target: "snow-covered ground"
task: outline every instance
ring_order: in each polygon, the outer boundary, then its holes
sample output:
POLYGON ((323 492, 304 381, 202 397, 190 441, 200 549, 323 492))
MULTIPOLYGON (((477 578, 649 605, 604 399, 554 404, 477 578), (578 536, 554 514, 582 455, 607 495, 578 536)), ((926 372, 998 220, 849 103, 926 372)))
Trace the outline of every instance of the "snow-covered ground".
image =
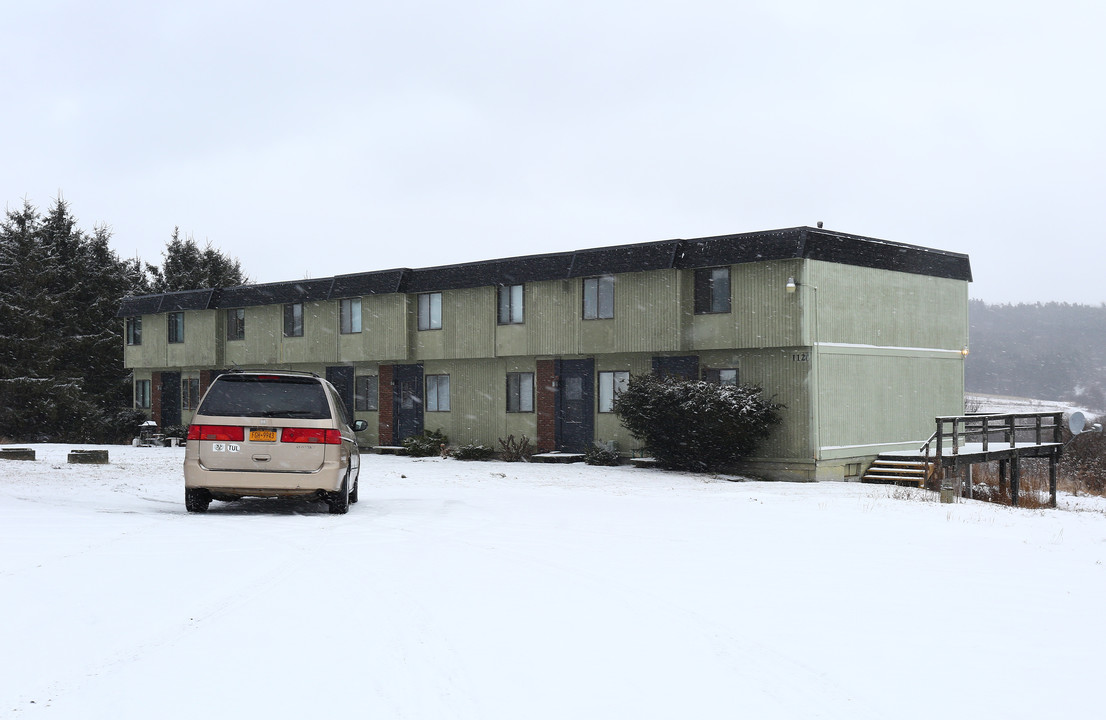
POLYGON ((943 506, 921 491, 840 483, 804 484, 748 482, 639 469, 366 456, 360 502, 346 516, 330 516, 320 504, 260 500, 213 504, 209 515, 187 515, 182 504, 181 449, 111 447, 108 466, 68 465, 68 446, 38 445, 36 462, 0 460, 0 716, 20 718, 627 718, 1102 718, 1101 670, 1106 644, 1106 506, 1096 499, 1064 498, 1066 510, 1021 510, 969 502, 943 506))
POLYGON ((969 412, 975 412, 999 414, 1012 413, 1041 413, 1061 411, 1067 415, 1075 411, 1079 411, 1090 417, 1097 417, 1097 412, 1069 401, 1053 401, 1030 398, 976 393, 966 393, 965 402, 969 412))

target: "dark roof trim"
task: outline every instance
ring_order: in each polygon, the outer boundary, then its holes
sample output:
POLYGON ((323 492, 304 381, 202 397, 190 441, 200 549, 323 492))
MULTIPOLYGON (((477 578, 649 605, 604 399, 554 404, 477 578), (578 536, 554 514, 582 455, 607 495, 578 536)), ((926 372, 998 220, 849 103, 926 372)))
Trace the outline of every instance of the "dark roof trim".
POLYGON ((124 298, 117 316, 121 317, 189 309, 228 308, 320 300, 330 300, 376 294, 429 292, 672 268, 688 269, 774 260, 802 258, 967 281, 973 280, 968 255, 807 227, 682 240, 678 239, 416 269, 403 268, 345 275, 328 278, 124 298))

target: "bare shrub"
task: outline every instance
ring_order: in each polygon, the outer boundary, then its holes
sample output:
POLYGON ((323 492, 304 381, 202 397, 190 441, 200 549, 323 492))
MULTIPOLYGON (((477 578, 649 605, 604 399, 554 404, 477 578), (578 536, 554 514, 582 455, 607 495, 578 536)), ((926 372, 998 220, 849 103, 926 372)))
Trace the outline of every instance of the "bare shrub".
POLYGON ((505 440, 501 438, 498 441, 501 447, 500 454, 500 459, 509 462, 529 462, 534 452, 530 446, 529 439, 524 434, 520 440, 516 441, 514 435, 509 435, 505 440))

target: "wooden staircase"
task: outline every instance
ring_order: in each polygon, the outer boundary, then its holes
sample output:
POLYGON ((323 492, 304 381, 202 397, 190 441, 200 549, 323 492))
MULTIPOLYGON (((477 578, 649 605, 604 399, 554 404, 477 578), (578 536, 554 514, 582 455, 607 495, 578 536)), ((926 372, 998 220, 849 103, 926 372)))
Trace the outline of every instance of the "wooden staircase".
POLYGON ((922 488, 928 479, 935 471, 935 466, 922 459, 912 459, 881 455, 874 460, 861 478, 861 482, 866 483, 905 485, 922 488))

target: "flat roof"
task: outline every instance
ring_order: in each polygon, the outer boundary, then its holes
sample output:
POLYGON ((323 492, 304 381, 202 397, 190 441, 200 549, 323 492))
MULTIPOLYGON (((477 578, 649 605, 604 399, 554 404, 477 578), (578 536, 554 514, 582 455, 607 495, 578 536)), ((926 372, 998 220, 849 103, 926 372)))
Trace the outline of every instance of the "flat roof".
POLYGON ((128 297, 122 301, 117 317, 185 310, 229 308, 320 300, 331 300, 377 294, 426 292, 665 269, 688 269, 785 259, 808 259, 967 281, 973 280, 968 255, 816 228, 798 227, 785 229, 690 239, 677 239, 499 259, 415 269, 403 268, 350 274, 325 278, 196 290, 128 297))

